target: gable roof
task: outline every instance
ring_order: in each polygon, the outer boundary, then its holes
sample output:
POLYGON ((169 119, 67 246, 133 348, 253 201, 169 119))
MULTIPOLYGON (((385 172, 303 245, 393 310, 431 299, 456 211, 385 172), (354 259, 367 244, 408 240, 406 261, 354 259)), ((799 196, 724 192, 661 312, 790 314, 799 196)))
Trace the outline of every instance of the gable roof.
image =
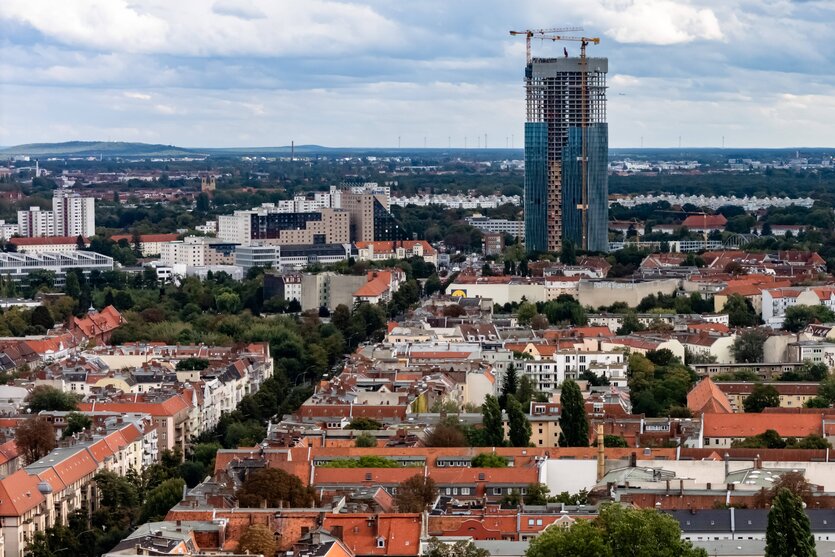
POLYGON ((38 489, 39 477, 29 474, 24 470, 20 470, 0 481, 0 516, 20 516, 44 502, 45 498, 38 489))
POLYGON ((733 413, 733 408, 727 396, 716 384, 713 380, 708 377, 702 380, 695 385, 687 395, 687 406, 694 414, 713 413, 733 413))
POLYGON ((781 437, 804 437, 809 435, 822 433, 822 413, 782 414, 778 420, 773 415, 756 413, 734 414, 706 413, 702 416, 704 437, 743 438, 761 434, 769 429, 776 430, 781 437))

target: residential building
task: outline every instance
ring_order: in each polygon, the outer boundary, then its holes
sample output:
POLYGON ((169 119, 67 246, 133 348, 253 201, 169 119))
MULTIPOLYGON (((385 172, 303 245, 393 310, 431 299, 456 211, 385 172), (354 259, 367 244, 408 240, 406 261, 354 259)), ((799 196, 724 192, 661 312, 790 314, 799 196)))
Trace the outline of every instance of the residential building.
POLYGON ((52 202, 52 211, 42 210, 38 207, 31 207, 27 210, 18 210, 18 231, 21 236, 26 237, 56 236, 71 237, 83 236, 88 237, 95 235, 95 199, 91 197, 83 197, 79 194, 69 191, 61 190, 55 192, 52 202))
MULTIPOLYGON (((215 238, 194 236, 188 236, 181 240, 176 240, 176 234, 174 239, 158 243, 160 259, 160 264, 170 266, 180 265, 188 267, 203 267, 223 265, 231 265, 235 263, 235 252, 238 245, 215 238)), ((157 243, 150 241, 148 247, 149 253, 157 249, 157 243)))
POLYGON ((370 193, 356 193, 352 191, 341 191, 340 196, 340 207, 350 215, 350 241, 357 242, 393 241, 403 239, 403 231, 390 212, 389 207, 389 197, 386 195, 370 193))
POLYGON ((471 226, 480 230, 484 233, 496 233, 505 235, 509 235, 524 241, 525 235, 525 222, 505 219, 496 219, 487 217, 477 213, 466 218, 466 222, 471 226))
POLYGON ((529 251, 560 251, 564 240, 573 242, 578 248, 602 251, 608 250, 608 131, 606 121, 606 76, 609 61, 605 58, 535 58, 528 63, 525 74, 527 105, 525 129, 525 240, 529 251))
POLYGON ((160 256, 164 245, 178 240, 179 234, 151 234, 139 235, 138 238, 130 234, 123 234, 121 235, 113 235, 110 239, 117 243, 124 241, 128 242, 132 248, 136 241, 139 241, 140 252, 143 257, 149 257, 160 256))
POLYGON ((349 212, 344 210, 325 208, 316 211, 298 212, 286 212, 272 204, 266 204, 261 207, 246 211, 235 211, 233 215, 222 215, 218 217, 218 238, 226 242, 248 246, 254 243, 262 245, 304 245, 343 244, 349 242, 349 212))
POLYGON ((504 241, 504 237, 502 233, 494 232, 486 232, 482 234, 483 254, 488 257, 501 255, 504 251, 505 246, 504 241))
POLYGON ((339 305, 344 305, 350 308, 354 302, 354 293, 367 282, 367 277, 362 275, 344 275, 331 272, 323 272, 321 273, 305 273, 301 275, 301 305, 303 311, 324 307, 332 311, 339 305))
POLYGON ((19 229, 17 224, 10 223, 6 223, 5 220, 0 219, 0 240, 7 240, 18 234, 19 234, 19 229))
MULTIPOLYGON (((17 252, 22 253, 38 254, 45 253, 66 253, 78 251, 78 237, 63 237, 53 236, 51 237, 18 237, 12 238, 7 242, 11 245, 14 246, 17 252)), ((89 242, 85 237, 83 240, 86 246, 89 242)))
POLYGON ((426 240, 401 240, 397 241, 380 241, 368 242, 360 241, 355 243, 359 261, 383 261, 393 259, 405 259, 417 257, 428 263, 437 265, 437 252, 426 240))

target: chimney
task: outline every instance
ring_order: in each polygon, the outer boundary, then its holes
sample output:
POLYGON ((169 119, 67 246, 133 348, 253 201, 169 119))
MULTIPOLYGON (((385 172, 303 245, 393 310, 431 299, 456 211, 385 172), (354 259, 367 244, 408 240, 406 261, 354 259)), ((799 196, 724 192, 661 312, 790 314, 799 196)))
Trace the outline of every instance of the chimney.
POLYGON ((633 451, 630 455, 629 462, 629 467, 633 468, 637 466, 637 453, 633 451))
POLYGON ((605 457, 604 434, 604 427, 602 423, 597 425, 597 445, 598 449, 597 462, 597 479, 598 481, 602 480, 605 475, 605 457))
POLYGON ((724 462, 725 474, 726 480, 728 476, 730 471, 729 468, 729 461, 730 457, 727 451, 724 455, 724 462))

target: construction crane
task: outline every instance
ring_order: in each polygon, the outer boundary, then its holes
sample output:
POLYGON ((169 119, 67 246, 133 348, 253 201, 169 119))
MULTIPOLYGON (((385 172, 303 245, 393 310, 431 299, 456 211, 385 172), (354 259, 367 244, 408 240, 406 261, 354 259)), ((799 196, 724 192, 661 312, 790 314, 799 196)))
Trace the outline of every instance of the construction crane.
POLYGON ((529 65, 532 59, 531 52, 531 39, 535 37, 544 39, 551 38, 547 36, 553 33, 583 31, 583 27, 559 27, 561 28, 539 29, 533 29, 521 31, 509 31, 510 35, 516 36, 521 35, 525 36, 526 40, 526 60, 529 65))

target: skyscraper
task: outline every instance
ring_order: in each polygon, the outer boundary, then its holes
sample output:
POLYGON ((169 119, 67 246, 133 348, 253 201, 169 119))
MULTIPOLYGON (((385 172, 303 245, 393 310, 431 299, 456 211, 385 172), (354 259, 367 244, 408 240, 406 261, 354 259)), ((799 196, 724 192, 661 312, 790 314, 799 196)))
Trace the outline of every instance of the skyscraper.
POLYGON ((525 198, 524 203, 526 244, 528 251, 559 251, 564 241, 569 241, 581 249, 604 251, 608 246, 608 130, 606 120, 606 76, 609 61, 605 58, 566 57, 562 58, 533 58, 526 68, 525 179, 525 198))

